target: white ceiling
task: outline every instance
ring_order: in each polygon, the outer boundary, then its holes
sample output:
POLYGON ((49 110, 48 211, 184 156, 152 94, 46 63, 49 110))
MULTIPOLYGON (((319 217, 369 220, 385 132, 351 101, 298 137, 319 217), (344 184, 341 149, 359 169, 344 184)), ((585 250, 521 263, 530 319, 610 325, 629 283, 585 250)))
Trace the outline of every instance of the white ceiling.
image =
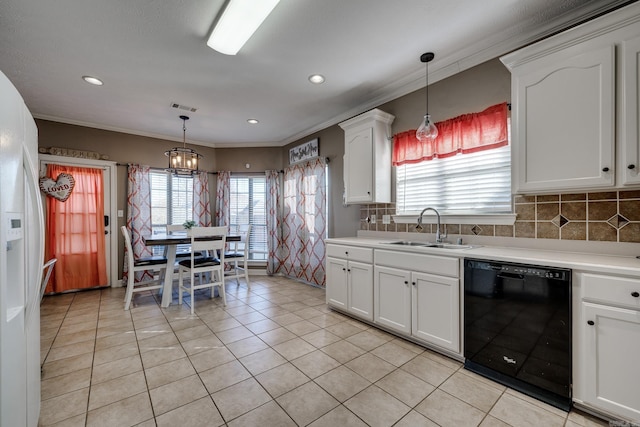
MULTIPOLYGON (((18 88, 34 116, 49 120, 182 141, 182 123, 178 116, 186 111, 170 108, 172 102, 198 108, 187 124, 188 142, 215 147, 282 145, 425 86, 425 67, 418 59, 426 50, 435 52, 435 60, 429 64, 430 83, 498 56, 589 17, 623 4, 623 0, 282 0, 237 56, 225 56, 205 46, 213 23, 226 0, 3 0, 0 7, 0 68, 18 88), (80 77, 84 75, 98 76, 105 82, 103 87, 88 86, 80 77), (306 78, 315 72, 325 75, 326 83, 313 86, 306 78), (247 118, 257 118, 261 123, 249 126, 247 118)), ((416 110, 417 119, 425 112, 416 110)))

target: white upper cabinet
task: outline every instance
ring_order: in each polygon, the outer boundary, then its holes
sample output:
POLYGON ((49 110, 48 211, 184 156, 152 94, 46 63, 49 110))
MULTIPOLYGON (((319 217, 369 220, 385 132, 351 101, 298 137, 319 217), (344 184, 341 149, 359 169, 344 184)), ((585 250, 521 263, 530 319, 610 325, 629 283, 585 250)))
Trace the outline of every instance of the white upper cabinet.
POLYGON ((512 73, 512 176, 514 193, 524 193, 600 189, 640 183, 638 176, 638 104, 640 97, 638 90, 638 62, 640 27, 640 4, 634 4, 500 58, 512 73))
POLYGON ((621 156, 619 174, 622 185, 640 184, 640 132, 638 128, 640 124, 640 36, 623 41, 621 45, 622 73, 622 103, 623 113, 620 117, 622 121, 620 128, 623 148, 620 152, 621 156))
POLYGON ((345 202, 349 204, 362 203, 391 203, 391 124, 395 117, 378 109, 374 109, 339 124, 345 133, 344 177, 345 193, 345 202))

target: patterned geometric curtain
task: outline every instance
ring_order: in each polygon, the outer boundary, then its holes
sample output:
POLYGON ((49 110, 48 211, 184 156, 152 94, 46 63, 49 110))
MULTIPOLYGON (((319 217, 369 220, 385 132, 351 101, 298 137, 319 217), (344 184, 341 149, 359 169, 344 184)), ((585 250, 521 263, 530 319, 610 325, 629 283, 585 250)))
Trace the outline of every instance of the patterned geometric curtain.
POLYGON ((282 263, 280 256, 280 249, 282 238, 281 191, 280 176, 278 171, 273 170, 265 171, 266 179, 266 215, 267 243, 268 254, 266 271, 268 275, 273 275, 279 270, 282 263))
MULTIPOLYGON (((134 165, 129 165, 128 170, 127 220, 127 228, 130 235, 135 258, 150 256, 152 255, 151 249, 144 244, 142 236, 151 234, 151 198, 149 174, 150 170, 150 166, 134 165)), ((149 280, 153 278, 152 271, 136 272, 135 281, 149 280)), ((127 254, 125 253, 123 280, 127 279, 127 254)))
POLYGON ((231 172, 227 171, 219 171, 217 177, 216 206, 216 226, 230 225, 230 180, 231 172))
POLYGON ((325 250, 326 226, 326 165, 323 157, 308 162, 291 166, 284 171, 284 215, 282 231, 282 264, 279 270, 287 276, 321 286, 325 286, 325 270, 324 266, 325 250))
POLYGON ((208 174, 206 172, 202 172, 193 176, 193 219, 197 224, 198 226, 205 227, 211 226, 210 194, 208 174))

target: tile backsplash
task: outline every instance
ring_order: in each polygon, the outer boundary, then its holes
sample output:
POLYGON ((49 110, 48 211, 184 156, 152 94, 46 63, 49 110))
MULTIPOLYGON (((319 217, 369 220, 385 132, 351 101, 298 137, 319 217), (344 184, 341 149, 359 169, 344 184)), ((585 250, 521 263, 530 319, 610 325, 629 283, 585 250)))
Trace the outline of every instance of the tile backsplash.
MULTIPOLYGON (((514 197, 514 211, 517 215, 515 225, 467 224, 447 224, 447 233, 450 239, 458 235, 472 235, 542 239, 623 242, 640 243, 640 190, 627 190, 615 191, 544 195, 518 195, 514 197)), ((372 204, 360 206, 361 230, 396 232, 414 232, 414 224, 382 223, 383 215, 392 215, 396 213, 394 204, 372 204), (368 221, 373 215, 377 218, 375 222, 368 221)), ((425 233, 435 232, 435 225, 423 224, 425 233)))

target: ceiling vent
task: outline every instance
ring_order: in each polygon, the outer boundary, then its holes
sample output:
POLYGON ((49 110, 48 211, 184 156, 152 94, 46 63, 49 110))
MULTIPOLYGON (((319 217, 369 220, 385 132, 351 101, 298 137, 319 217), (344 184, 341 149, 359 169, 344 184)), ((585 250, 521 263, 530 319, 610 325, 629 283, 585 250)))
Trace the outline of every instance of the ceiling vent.
POLYGON ((171 105, 172 108, 175 108, 191 112, 196 112, 197 110, 197 108, 184 105, 178 103, 172 102, 171 105))

